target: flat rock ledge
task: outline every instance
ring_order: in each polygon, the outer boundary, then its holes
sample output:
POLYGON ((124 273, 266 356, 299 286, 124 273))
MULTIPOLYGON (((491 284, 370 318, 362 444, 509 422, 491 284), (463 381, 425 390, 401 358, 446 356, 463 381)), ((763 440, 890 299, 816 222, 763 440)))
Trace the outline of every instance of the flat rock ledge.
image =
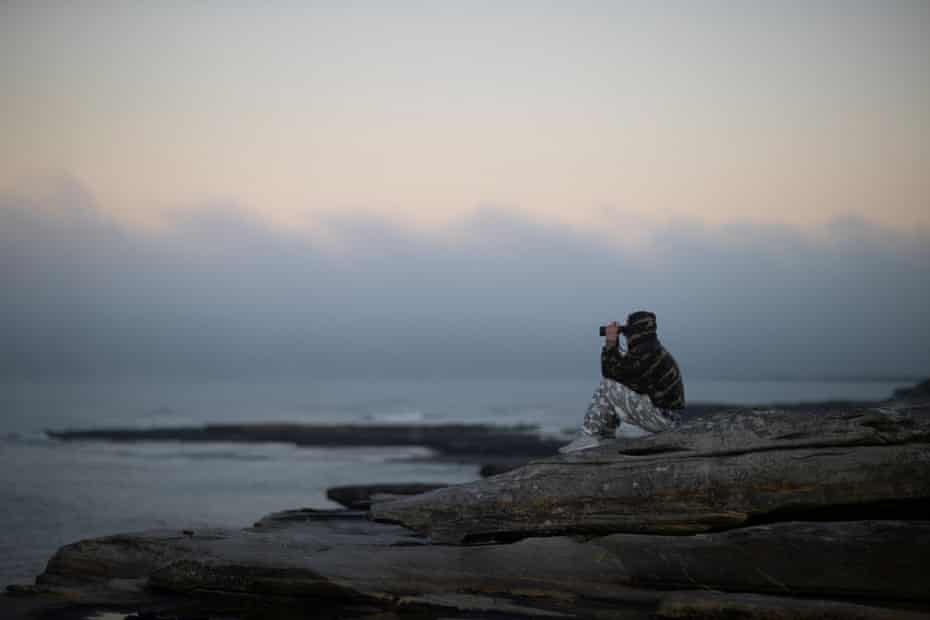
POLYGON ((618 534, 588 539, 564 536, 527 538, 514 543, 458 546, 436 545, 402 527, 370 522, 364 512, 295 510, 267 517, 247 530, 152 531, 87 540, 64 547, 53 557, 35 585, 14 588, 15 597, 0 598, 0 618, 64 618, 76 608, 137 613, 146 618, 396 618, 483 617, 506 618, 558 617, 679 618, 929 618, 924 554, 930 541, 930 522, 889 521, 809 523, 789 522, 688 537, 618 534), (29 611, 17 616, 9 611, 32 604, 29 611))
POLYGON ((567 534, 602 535, 621 532, 647 534, 684 535, 716 531, 765 522, 790 520, 925 519, 930 509, 930 405, 914 405, 834 411, 815 415, 801 411, 755 411, 729 412, 692 420, 671 431, 647 437, 625 440, 569 455, 538 459, 521 468, 469 484, 453 486, 371 507, 373 519, 402 524, 440 543, 453 544, 567 534))
POLYGON ((930 618, 930 578, 926 562, 930 538, 930 410, 922 404, 891 408, 836 411, 815 416, 797 412, 731 412, 694 421, 675 431, 571 455, 541 459, 517 470, 480 481, 373 504, 370 510, 292 510, 270 515, 245 530, 150 531, 82 541, 59 549, 34 585, 14 587, 0 602, 0 618, 75 618, 74 609, 134 612, 148 620, 210 618, 638 618, 892 619, 930 618))

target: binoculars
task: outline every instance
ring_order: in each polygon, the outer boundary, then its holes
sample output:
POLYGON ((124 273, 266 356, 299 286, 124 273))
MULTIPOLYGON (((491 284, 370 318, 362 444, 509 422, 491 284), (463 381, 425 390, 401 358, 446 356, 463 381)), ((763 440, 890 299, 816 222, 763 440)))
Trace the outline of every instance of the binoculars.
MULTIPOLYGON (((606 337, 606 327, 608 327, 603 325, 599 327, 599 337, 606 337)), ((619 334, 624 335, 627 333, 627 327, 624 325, 619 325, 619 334)))

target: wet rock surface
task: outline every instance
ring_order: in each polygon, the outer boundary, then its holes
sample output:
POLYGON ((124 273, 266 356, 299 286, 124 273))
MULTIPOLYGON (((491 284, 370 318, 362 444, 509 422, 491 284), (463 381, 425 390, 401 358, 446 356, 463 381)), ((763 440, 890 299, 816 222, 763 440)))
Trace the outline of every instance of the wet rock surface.
POLYGON ((542 458, 522 468, 476 482, 372 504, 370 511, 298 509, 274 513, 245 530, 148 531, 83 541, 61 548, 34 586, 22 586, 0 600, 0 617, 56 618, 83 608, 142 612, 148 618, 442 618, 610 617, 615 618, 930 618, 930 582, 925 561, 930 542, 930 407, 912 405, 835 411, 816 416, 802 412, 732 412, 695 419, 675 431, 570 455, 542 458))

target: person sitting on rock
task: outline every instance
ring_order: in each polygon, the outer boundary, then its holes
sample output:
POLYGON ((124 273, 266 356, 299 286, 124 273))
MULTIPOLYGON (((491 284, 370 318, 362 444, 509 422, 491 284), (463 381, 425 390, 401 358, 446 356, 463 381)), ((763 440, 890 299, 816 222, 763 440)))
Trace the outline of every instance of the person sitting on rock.
POLYGON ((578 437, 559 451, 565 453, 592 448, 615 438, 619 426, 622 436, 639 436, 660 432, 675 427, 680 421, 679 410, 684 407, 684 388, 679 368, 674 358, 662 345, 657 336, 657 325, 655 313, 638 311, 629 315, 625 327, 613 322, 605 329, 606 342, 601 352, 602 379, 595 392, 588 408, 578 437), (618 338, 622 332, 627 341, 627 353, 620 350, 618 338))

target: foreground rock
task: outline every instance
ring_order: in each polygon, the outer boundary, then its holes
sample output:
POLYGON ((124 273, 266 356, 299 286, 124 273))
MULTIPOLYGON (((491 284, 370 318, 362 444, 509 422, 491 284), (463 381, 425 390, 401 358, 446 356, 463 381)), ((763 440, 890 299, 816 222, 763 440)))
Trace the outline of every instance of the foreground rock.
POLYGON ((470 546, 433 545, 400 526, 368 522, 363 513, 304 511, 274 514, 248 530, 157 531, 100 538, 66 546, 54 556, 32 592, 34 598, 44 597, 64 609, 77 605, 161 614, 165 617, 249 616, 249 610, 261 609, 261 617, 334 617, 378 615, 434 617, 456 613, 477 613, 508 617, 588 617, 609 613, 623 618, 695 617, 686 610, 704 609, 708 618, 742 609, 768 610, 766 617, 848 618, 851 608, 864 618, 923 617, 915 611, 929 596, 922 562, 930 537, 930 522, 786 523, 690 537, 617 534, 590 540, 562 537, 529 538, 513 544, 470 546), (772 617, 770 611, 788 605, 796 614, 772 617), (765 596, 721 597, 720 592, 750 592, 765 596), (822 600, 804 600, 798 596, 816 596, 822 600))
POLYGON ((537 460, 525 467, 483 480, 373 506, 374 519, 400 523, 445 544, 560 534, 600 535, 617 532, 663 534, 691 534, 736 527, 763 521, 799 518, 913 518, 930 512, 930 408, 917 406, 899 409, 866 409, 811 415, 805 412, 750 412, 721 414, 688 422, 675 431, 622 442, 570 455, 537 460))

